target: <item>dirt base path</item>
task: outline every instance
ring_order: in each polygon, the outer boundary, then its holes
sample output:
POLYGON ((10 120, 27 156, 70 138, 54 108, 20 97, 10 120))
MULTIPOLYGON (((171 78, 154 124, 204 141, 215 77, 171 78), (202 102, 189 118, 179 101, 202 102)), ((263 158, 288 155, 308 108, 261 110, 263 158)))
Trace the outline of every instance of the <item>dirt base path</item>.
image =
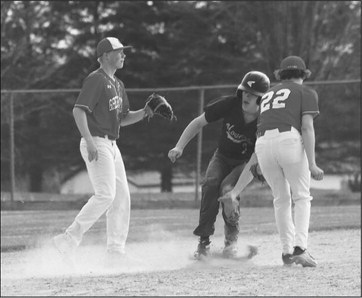
MULTIPOLYGON (((121 262, 113 267, 105 266, 104 259, 104 246, 83 246, 78 249, 76 269, 72 269, 64 265, 52 247, 47 244, 40 248, 32 250, 1 254, 1 295, 40 295, 53 296, 57 295, 86 296, 141 296, 174 295, 215 296, 219 295, 232 296, 258 295, 279 296, 361 296, 361 229, 320 231, 310 233, 309 248, 311 253, 318 261, 317 268, 304 268, 299 265, 288 267, 282 266, 280 244, 277 234, 267 235, 241 236, 239 247, 241 253, 246 250, 241 243, 255 244, 258 248, 260 253, 250 261, 233 261, 221 259, 213 259, 203 262, 193 261, 191 256, 196 244, 194 238, 181 238, 170 241, 167 234, 163 241, 130 243, 127 247, 127 255, 121 262)), ((215 252, 220 251, 223 245, 222 237, 213 238, 211 250, 215 252)))

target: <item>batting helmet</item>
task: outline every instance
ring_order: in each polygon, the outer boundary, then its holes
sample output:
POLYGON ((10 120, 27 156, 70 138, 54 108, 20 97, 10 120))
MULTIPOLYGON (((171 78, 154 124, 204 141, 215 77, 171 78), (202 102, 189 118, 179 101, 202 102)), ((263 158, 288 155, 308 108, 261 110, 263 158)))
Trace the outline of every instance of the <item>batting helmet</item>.
POLYGON ((281 72, 286 71, 296 70, 301 72, 304 76, 304 78, 308 78, 311 74, 310 70, 306 68, 306 65, 304 61, 301 57, 297 56, 288 56, 281 61, 280 67, 281 68, 274 71, 274 74, 277 80, 280 80, 280 76, 281 72))
POLYGON ((237 89, 237 94, 240 98, 241 96, 240 91, 245 91, 260 97, 264 95, 264 94, 270 87, 270 81, 267 75, 261 72, 257 71, 252 71, 250 72, 249 72, 245 75, 237 89))

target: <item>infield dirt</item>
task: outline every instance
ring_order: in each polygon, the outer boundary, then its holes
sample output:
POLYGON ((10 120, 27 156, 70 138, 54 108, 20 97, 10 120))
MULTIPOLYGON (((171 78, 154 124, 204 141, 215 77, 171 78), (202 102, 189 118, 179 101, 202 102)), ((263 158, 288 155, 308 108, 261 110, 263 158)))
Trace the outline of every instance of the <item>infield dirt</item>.
MULTIPOLYGON (((360 205, 352 206, 317 207, 312 208, 311 229, 309 241, 309 250, 318 262, 317 268, 304 268, 300 266, 282 267, 280 244, 275 228, 272 208, 246 208, 242 217, 239 250, 244 251, 246 243, 258 246, 259 254, 249 261, 239 262, 221 259, 213 259, 203 262, 197 262, 190 258, 197 244, 197 239, 190 234, 197 218, 197 210, 138 210, 133 212, 126 257, 113 267, 107 267, 104 262, 105 232, 103 219, 89 231, 77 253, 76 269, 71 269, 64 264, 55 250, 49 244, 50 236, 68 223, 77 211, 61 213, 57 212, 2 212, 2 240, 19 242, 19 238, 27 239, 38 238, 36 244, 23 251, 1 253, 1 295, 74 296, 155 296, 159 295, 202 296, 265 296, 361 296, 361 254, 360 205), (10 230, 11 222, 16 223, 10 230)), ((216 233, 212 240, 212 251, 219 251, 223 248, 222 221, 219 217, 216 224, 216 233)))
MULTIPOLYGON (((320 264, 315 268, 305 268, 295 265, 288 267, 282 267, 279 246, 279 240, 276 234, 243 237, 243 243, 252 243, 258 246, 259 254, 249 261, 237 261, 218 259, 212 259, 201 262, 194 261, 189 257, 196 242, 186 239, 180 239, 133 243, 128 246, 128 253, 120 263, 111 268, 104 266, 103 246, 84 246, 79 249, 75 270, 64 265, 54 249, 48 246, 28 251, 2 254, 1 287, 2 295, 43 295, 47 296, 64 295, 90 296, 99 295, 125 296, 184 295, 193 295, 212 296, 223 295, 242 296, 246 295, 299 296, 329 296, 360 295, 361 291, 360 276, 361 278, 360 230, 315 231, 310 234, 310 242, 311 252, 320 264)), ((216 251, 222 249, 222 238, 218 237, 213 242, 212 250, 216 251)), ((244 250, 241 243, 239 249, 244 250)))

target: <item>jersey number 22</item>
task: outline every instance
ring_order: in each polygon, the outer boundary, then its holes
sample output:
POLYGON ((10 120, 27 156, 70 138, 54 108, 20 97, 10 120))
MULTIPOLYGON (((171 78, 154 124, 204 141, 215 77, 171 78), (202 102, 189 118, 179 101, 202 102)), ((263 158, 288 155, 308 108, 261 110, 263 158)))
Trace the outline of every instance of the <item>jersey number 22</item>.
POLYGON ((276 109, 285 108, 285 102, 289 96, 292 90, 288 89, 281 89, 276 92, 272 91, 271 91, 267 93, 262 97, 260 109, 260 113, 262 113, 270 109, 276 109))

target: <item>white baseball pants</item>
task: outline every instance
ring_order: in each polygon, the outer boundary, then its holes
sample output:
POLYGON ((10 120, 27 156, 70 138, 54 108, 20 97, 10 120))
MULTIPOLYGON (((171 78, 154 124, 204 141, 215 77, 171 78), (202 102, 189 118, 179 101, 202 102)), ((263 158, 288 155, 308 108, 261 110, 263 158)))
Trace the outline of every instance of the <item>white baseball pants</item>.
POLYGON ((299 246, 303 249, 307 248, 308 235, 310 216, 310 207, 312 198, 310 194, 310 172, 307 158, 300 133, 294 127, 292 130, 280 133, 278 129, 269 130, 265 132, 264 136, 257 138, 255 150, 261 170, 272 191, 276 223, 282 245, 283 253, 293 253, 293 246, 299 246), (294 224, 293 221, 291 197, 294 203, 294 224))
POLYGON ((87 148, 84 138, 81 139, 80 146, 80 152, 85 162, 90 180, 94 189, 94 194, 82 208, 72 224, 66 231, 75 241, 78 246, 82 239, 83 235, 100 217, 106 210, 107 224, 107 247, 108 251, 113 251, 124 252, 126 239, 128 234, 130 217, 130 196, 125 169, 121 154, 116 142, 105 138, 97 137, 93 137, 98 150, 98 160, 89 162, 87 148))

